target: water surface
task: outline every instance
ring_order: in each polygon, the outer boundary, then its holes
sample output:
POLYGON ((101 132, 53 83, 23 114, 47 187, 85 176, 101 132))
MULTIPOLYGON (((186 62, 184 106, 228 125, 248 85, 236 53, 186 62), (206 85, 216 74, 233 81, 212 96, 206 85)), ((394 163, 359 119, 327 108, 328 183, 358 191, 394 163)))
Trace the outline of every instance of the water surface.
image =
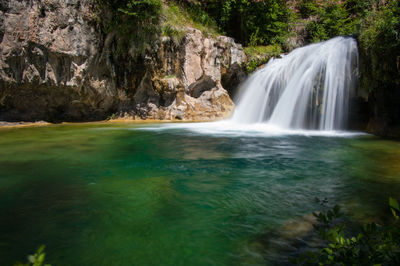
MULTIPOLYGON (((216 265, 273 264, 282 259, 285 253, 264 244, 269 235, 288 229, 288 224, 302 219, 321 207, 315 202, 314 197, 328 198, 330 204, 341 204, 349 218, 365 221, 386 219, 388 196, 400 196, 400 143, 381 139, 367 135, 347 134, 274 133, 266 134, 264 129, 242 130, 213 130, 212 126, 200 127, 196 125, 106 124, 70 124, 27 128, 0 128, 0 265, 11 265, 18 260, 22 261, 41 244, 46 244, 47 261, 53 265, 216 265)), ((287 250, 291 244, 282 239, 282 249, 287 250)))

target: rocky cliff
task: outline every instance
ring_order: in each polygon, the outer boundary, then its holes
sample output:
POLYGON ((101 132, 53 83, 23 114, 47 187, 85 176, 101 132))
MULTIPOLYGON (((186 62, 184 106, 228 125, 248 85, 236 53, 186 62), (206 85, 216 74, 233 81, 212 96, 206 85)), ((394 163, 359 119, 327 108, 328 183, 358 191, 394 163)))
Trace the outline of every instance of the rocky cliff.
POLYGON ((233 109, 234 105, 225 87, 235 86, 244 76, 241 66, 246 60, 242 47, 230 38, 222 36, 210 38, 193 28, 185 28, 185 34, 178 44, 168 37, 160 36, 151 49, 142 56, 132 55, 129 51, 116 56, 116 45, 117 37, 115 32, 105 33, 101 30, 94 0, 46 0, 38 1, 0 0, 0 120, 13 121, 33 121, 37 120, 58 121, 84 121, 104 119, 111 116, 123 116, 138 119, 155 119, 212 120, 228 116, 233 109))

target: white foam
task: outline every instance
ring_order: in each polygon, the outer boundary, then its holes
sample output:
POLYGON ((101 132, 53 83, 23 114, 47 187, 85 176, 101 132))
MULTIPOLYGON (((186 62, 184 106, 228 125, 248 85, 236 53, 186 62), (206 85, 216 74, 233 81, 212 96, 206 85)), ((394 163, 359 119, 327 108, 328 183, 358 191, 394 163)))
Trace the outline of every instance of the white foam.
POLYGON ((330 130, 345 129, 347 122, 349 99, 353 95, 358 73, 358 56, 357 43, 353 38, 345 37, 337 37, 328 41, 314 44, 296 49, 281 59, 273 59, 262 69, 254 73, 242 86, 236 99, 237 105, 231 120, 242 123, 256 123, 267 122, 285 128, 330 130))
POLYGON ((261 123, 245 124, 236 122, 229 120, 223 120, 225 121, 197 123, 176 123, 160 124, 138 128, 133 128, 132 130, 166 131, 171 130, 177 130, 189 132, 201 135, 215 136, 242 137, 276 137, 296 135, 304 136, 341 137, 353 137, 367 134, 363 132, 343 131, 304 130, 295 130, 282 128, 273 124, 261 123))

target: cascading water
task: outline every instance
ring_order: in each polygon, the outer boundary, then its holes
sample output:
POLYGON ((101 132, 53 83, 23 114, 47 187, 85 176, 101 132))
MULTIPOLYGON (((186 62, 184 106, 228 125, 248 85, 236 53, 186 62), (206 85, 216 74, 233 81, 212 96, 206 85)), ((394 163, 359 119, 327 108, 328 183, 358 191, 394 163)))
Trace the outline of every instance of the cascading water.
POLYGON ((261 123, 265 122, 284 128, 331 130, 345 129, 348 111, 349 99, 354 90, 357 78, 358 64, 358 53, 356 41, 349 37, 337 37, 327 41, 296 49, 281 59, 271 59, 265 67, 252 75, 242 87, 237 102, 237 106, 232 118, 232 122, 243 123, 261 123))
POLYGON ((358 73, 358 53, 356 41, 349 37, 337 37, 328 41, 319 43, 296 49, 289 54, 279 59, 271 59, 264 68, 254 73, 243 85, 236 100, 236 108, 231 119, 216 122, 198 123, 186 123, 170 124, 154 127, 147 127, 143 130, 156 130, 185 129, 196 133, 210 135, 264 137, 288 135, 297 135, 337 137, 355 136, 363 133, 345 131, 348 114, 349 100, 354 92, 358 73))

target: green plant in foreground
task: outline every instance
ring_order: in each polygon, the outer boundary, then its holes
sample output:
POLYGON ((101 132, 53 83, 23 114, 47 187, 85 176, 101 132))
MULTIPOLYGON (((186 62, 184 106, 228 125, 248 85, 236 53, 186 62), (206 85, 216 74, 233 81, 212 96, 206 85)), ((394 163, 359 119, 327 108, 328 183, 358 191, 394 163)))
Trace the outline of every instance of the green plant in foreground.
POLYGON ((374 223, 367 224, 362 227, 357 235, 346 237, 345 230, 347 227, 346 223, 337 223, 337 219, 342 216, 339 206, 335 206, 333 209, 326 212, 314 213, 314 215, 317 219, 318 223, 315 227, 321 239, 327 242, 326 247, 316 252, 308 252, 295 259, 289 259, 293 264, 300 265, 400 265, 400 217, 399 219, 400 210, 398 202, 394 199, 390 197, 389 202, 390 208, 395 219, 394 223, 387 225, 381 225, 374 223))
POLYGON ((118 116, 118 114, 116 113, 112 113, 112 114, 108 116, 106 120, 112 120, 117 118, 118 116))
POLYGON ((40 246, 35 254, 31 255, 28 256, 28 262, 26 263, 21 263, 19 262, 14 265, 17 266, 52 266, 49 264, 45 264, 45 251, 44 253, 45 246, 43 245, 41 246, 40 246))

